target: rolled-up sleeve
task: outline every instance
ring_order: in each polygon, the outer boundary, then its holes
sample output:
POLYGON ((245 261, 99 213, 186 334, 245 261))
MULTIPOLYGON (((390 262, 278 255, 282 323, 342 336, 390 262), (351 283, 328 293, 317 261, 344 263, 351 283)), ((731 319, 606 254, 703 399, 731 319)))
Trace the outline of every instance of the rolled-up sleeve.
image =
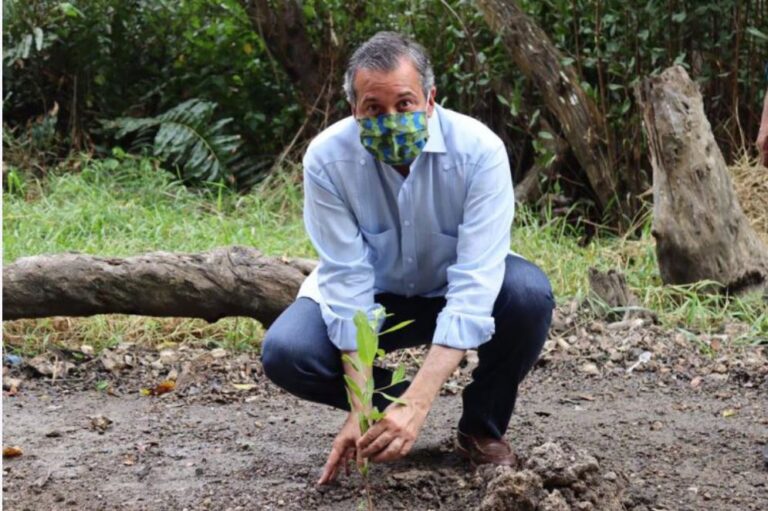
MULTIPOLYGON (((356 351, 356 329, 353 322, 354 313, 359 310, 365 311, 370 319, 381 306, 374 302, 374 272, 368 256, 369 248, 363 239, 354 216, 321 166, 314 165, 311 157, 307 156, 304 161, 304 219, 306 230, 320 258, 317 274, 319 290, 324 302, 320 304, 322 316, 327 327, 330 340, 341 350, 356 351)), ((380 318, 378 329, 384 318, 380 318)))
POLYGON ((514 212, 514 196, 508 159, 505 148, 502 144, 479 162, 471 174, 464 206, 464 216, 458 230, 457 261, 447 269, 448 289, 446 295, 446 304, 438 317, 433 343, 457 349, 473 349, 488 341, 496 330, 492 310, 504 278, 505 260, 510 248, 510 233, 514 212))

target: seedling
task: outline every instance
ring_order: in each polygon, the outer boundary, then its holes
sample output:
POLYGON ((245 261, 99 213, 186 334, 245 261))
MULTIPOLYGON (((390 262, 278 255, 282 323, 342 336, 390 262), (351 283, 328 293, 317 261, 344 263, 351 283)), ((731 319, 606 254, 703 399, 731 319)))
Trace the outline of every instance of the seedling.
MULTIPOLYGON (((363 383, 362 387, 348 375, 344 375, 350 409, 354 409, 353 396, 357 398, 361 406, 357 418, 362 436, 369 430, 371 426, 385 417, 385 413, 372 405, 373 396, 378 393, 390 402, 406 405, 405 401, 384 391, 403 381, 405 377, 405 367, 399 363, 393 374, 390 384, 379 388, 375 388, 371 370, 376 359, 384 357, 385 353, 379 346, 379 335, 384 335, 399 330, 413 322, 413 320, 404 321, 378 334, 376 328, 379 322, 386 313, 382 308, 374 312, 374 318, 370 321, 364 312, 358 311, 354 317, 354 323, 356 327, 356 339, 358 360, 345 354, 342 359, 352 366, 357 373, 362 376, 363 383)), ((365 490, 368 510, 373 510, 373 505, 368 476, 369 472, 369 463, 367 458, 357 467, 362 477, 365 490)))

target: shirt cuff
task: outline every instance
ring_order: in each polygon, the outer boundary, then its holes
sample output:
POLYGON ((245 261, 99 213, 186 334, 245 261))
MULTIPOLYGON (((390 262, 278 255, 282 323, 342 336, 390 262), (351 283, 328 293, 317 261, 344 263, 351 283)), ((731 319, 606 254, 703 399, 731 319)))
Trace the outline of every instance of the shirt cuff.
POLYGON ((495 331, 495 322, 493 316, 481 316, 447 311, 443 310, 438 316, 432 343, 460 350, 474 349, 491 339, 495 331))
MULTIPOLYGON (((341 351, 357 351, 357 329, 354 323, 354 319, 343 317, 335 313, 326 305, 322 303, 321 308, 322 315, 327 328, 327 333, 332 343, 341 351)), ((375 330, 377 333, 381 330, 385 317, 382 306, 378 303, 374 303, 365 311, 370 321, 373 320, 377 310, 382 309, 375 330)))

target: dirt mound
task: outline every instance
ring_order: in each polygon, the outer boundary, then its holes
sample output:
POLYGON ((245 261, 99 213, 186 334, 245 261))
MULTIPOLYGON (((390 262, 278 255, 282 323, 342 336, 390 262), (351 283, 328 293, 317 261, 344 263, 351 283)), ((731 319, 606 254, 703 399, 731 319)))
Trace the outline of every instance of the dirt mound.
POLYGON ((552 442, 547 442, 533 449, 529 458, 525 461, 521 470, 506 467, 486 468, 486 477, 490 477, 485 494, 479 509, 485 511, 587 511, 596 510, 609 511, 625 509, 621 502, 625 486, 623 480, 613 472, 602 473, 598 460, 584 450, 552 442))

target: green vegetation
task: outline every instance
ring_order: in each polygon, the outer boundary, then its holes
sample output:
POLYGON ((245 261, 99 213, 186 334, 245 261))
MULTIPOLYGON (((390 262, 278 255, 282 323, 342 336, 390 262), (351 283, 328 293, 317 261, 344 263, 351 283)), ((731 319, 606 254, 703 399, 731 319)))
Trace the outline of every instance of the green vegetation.
MULTIPOLYGON (((70 250, 102 255, 125 256, 153 250, 182 251, 203 251, 216 246, 238 244, 256 247, 268 254, 315 257, 301 220, 301 188, 288 171, 279 183, 267 182, 249 195, 237 195, 220 186, 191 191, 172 179, 170 174, 157 171, 157 161, 120 155, 99 161, 81 157, 68 164, 80 168, 79 173, 54 171, 42 182, 11 168, 3 198, 3 260, 6 265, 19 257, 70 250)), ((587 271, 591 265, 601 269, 616 268, 626 273, 629 284, 647 308, 657 312, 664 324, 691 332, 719 332, 727 322, 742 322, 749 326, 740 343, 768 343, 768 311, 759 297, 728 298, 695 292, 703 285, 663 287, 658 274, 648 218, 638 240, 599 234, 585 247, 579 242, 584 230, 546 212, 542 214, 522 208, 517 211, 512 249, 540 265, 550 277, 560 304, 571 298, 584 299, 588 294, 587 271)), ((83 319, 4 322, 5 342, 32 353, 51 343, 90 344, 99 348, 127 341, 157 344, 195 340, 200 343, 232 349, 256 349, 262 331, 256 322, 243 318, 229 318, 209 326, 201 320, 155 319, 114 316, 101 316, 83 319)))
MULTIPOLYGON (((355 46, 379 30, 400 30, 425 43, 433 58, 439 102, 482 120, 503 138, 513 159, 515 178, 520 178, 535 160, 546 160, 540 139, 549 135, 538 122, 545 118, 556 130, 558 123, 544 108, 540 92, 516 68, 474 2, 467 0, 375 0, 351 4, 341 0, 305 0, 295 14, 299 19, 292 32, 259 28, 245 0, 124 1, 114 0, 33 1, 9 0, 3 3, 3 52, 4 118, 9 130, 21 143, 47 152, 50 160, 84 148, 108 155, 115 134, 100 123, 122 117, 153 118, 195 97, 216 106, 214 120, 232 119, 228 132, 243 137, 242 155, 273 162, 296 136, 303 142, 333 121, 349 114, 340 90, 343 64, 355 46), (276 51, 287 35, 290 41, 307 40, 309 55, 300 63, 276 51), (308 88, 302 79, 315 73, 328 81, 308 88), (330 92, 327 98, 317 97, 325 84, 330 92)), ((768 24, 763 0, 712 0, 693 2, 670 0, 518 0, 519 5, 532 17, 564 55, 563 64, 573 66, 612 131, 607 133, 617 166, 630 173, 649 169, 633 89, 640 79, 677 62, 687 68, 703 88, 708 116, 723 152, 731 158, 756 138, 768 50, 768 24)), ((268 165, 251 165, 232 183, 227 174, 205 173, 195 177, 248 187, 268 165)), ((268 2, 273 21, 291 18, 279 9, 290 2, 268 2)), ((572 178, 558 180, 559 185, 578 195, 572 178)), ((163 165, 177 173, 172 158, 163 165)))
MULTIPOLYGON (((373 319, 369 319, 363 311, 358 311, 354 318, 356 329, 357 359, 345 354, 341 357, 361 376, 361 386, 350 376, 344 375, 350 409, 355 410, 354 397, 360 405, 360 410, 357 417, 362 436, 377 422, 385 418, 385 412, 372 405, 374 394, 379 394, 392 403, 407 404, 402 399, 388 394, 383 391, 405 380, 405 366, 399 364, 393 373, 390 384, 384 387, 374 388, 374 381, 371 371, 377 358, 383 358, 385 354, 384 350, 379 348, 379 335, 385 335, 405 327, 414 321, 411 320, 399 323, 378 334, 375 329, 386 313, 380 308, 373 319)), ((364 459, 358 467, 367 499, 367 509, 373 510, 371 487, 368 480, 370 465, 368 459, 364 459)))

